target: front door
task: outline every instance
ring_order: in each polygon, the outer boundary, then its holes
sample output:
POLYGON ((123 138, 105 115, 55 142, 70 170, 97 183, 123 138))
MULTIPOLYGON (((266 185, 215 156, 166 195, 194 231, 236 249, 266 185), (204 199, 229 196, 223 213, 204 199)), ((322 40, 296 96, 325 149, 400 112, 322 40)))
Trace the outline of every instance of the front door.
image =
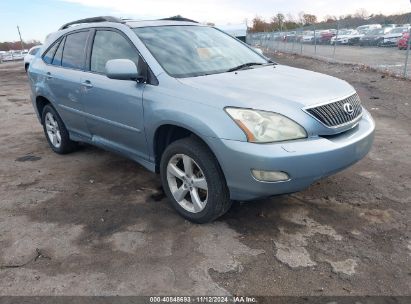
POLYGON ((139 60, 141 60, 139 53, 129 40, 118 31, 107 29, 96 30, 90 58, 90 71, 84 74, 81 80, 82 92, 82 101, 86 114, 86 121, 94 143, 116 150, 124 154, 128 154, 132 158, 136 158, 148 159, 148 152, 144 130, 143 109, 143 91, 146 84, 131 80, 117 80, 109 79, 105 74, 105 65, 108 60, 115 59, 130 59, 138 65, 139 60))

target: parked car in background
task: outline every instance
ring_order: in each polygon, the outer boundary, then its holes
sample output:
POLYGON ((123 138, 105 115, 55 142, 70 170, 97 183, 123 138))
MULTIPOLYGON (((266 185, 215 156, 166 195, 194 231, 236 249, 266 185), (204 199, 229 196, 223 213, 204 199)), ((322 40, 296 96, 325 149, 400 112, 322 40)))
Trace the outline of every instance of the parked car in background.
POLYGON ((388 28, 384 29, 380 28, 382 29, 375 29, 370 31, 362 37, 360 38, 359 43, 362 46, 376 46, 380 45, 383 40, 384 35, 390 32, 392 30, 388 28))
POLYGON ((25 53, 26 55, 27 50, 19 51, 21 50, 14 50, 10 51, 12 58, 12 60, 23 60, 25 53))
POLYGON ((13 53, 9 51, 7 51, 3 53, 2 56, 2 61, 5 62, 9 61, 13 61, 13 53))
POLYGON ((403 33, 402 37, 398 40, 398 48, 401 50, 405 50, 407 49, 410 38, 410 34, 409 32, 407 33, 403 33))
POLYGON ((3 56, 8 52, 4 51, 0 51, 0 62, 4 61, 3 60, 3 56))
POLYGON ((293 42, 297 41, 297 35, 296 31, 292 31, 287 33, 286 33, 285 37, 285 41, 288 42, 293 42))
POLYGON ((380 46, 396 46, 398 45, 398 41, 403 35, 405 33, 409 32, 409 28, 407 27, 397 27, 392 30, 387 34, 384 35, 382 40, 379 45, 380 46))
POLYGON ((313 43, 314 41, 314 31, 305 31, 301 37, 301 42, 306 43, 313 43))
POLYGON ((40 50, 41 46, 42 45, 39 45, 32 47, 24 57, 24 66, 26 73, 32 60, 39 50, 40 50))
POLYGON ((329 31, 327 30, 316 30, 314 34, 313 43, 320 44, 321 38, 321 36, 325 33, 329 31))
POLYGON ((244 201, 303 190, 318 180, 345 169, 361 159, 369 152, 373 142, 375 125, 371 115, 361 104, 360 96, 350 84, 331 76, 277 64, 269 60, 245 44, 218 29, 180 18, 144 21, 123 20, 112 17, 98 17, 69 23, 50 36, 40 54, 35 56, 28 71, 33 106, 43 127, 45 137, 53 152, 64 154, 75 150, 78 142, 86 142, 123 155, 139 163, 150 171, 159 173, 163 188, 171 204, 180 215, 193 222, 202 223, 213 221, 228 211, 233 200, 244 201))
POLYGON ((358 26, 356 29, 359 33, 366 34, 370 31, 376 29, 380 29, 383 27, 379 24, 368 24, 370 25, 366 25, 358 26))
POLYGON ((400 26, 396 24, 386 24, 381 26, 383 27, 381 28, 392 30, 400 26))
POLYGON ((337 32, 337 35, 331 38, 330 44, 335 44, 335 43, 343 45, 351 45, 356 44, 356 43, 363 35, 364 34, 360 34, 357 30, 349 29, 342 29, 337 32))
POLYGON ((336 35, 337 30, 333 29, 328 29, 330 30, 326 30, 322 31, 317 41, 317 43, 322 44, 330 44, 331 39, 336 35))

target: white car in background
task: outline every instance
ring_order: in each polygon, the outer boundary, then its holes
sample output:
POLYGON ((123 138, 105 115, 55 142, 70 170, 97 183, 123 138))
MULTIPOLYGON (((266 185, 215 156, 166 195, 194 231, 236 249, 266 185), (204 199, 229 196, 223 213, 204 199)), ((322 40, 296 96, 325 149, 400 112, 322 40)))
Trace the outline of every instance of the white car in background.
POLYGON ((383 38, 380 43, 379 46, 397 46, 398 41, 403 35, 405 33, 409 32, 410 28, 411 27, 399 27, 395 28, 391 31, 383 36, 383 38))
POLYGON ((301 41, 304 43, 313 43, 314 41, 314 31, 305 31, 301 37, 301 41))
POLYGON ((5 62, 9 61, 13 61, 13 53, 11 51, 7 51, 3 53, 2 54, 2 61, 5 62))
POLYGON ((343 29, 338 31, 337 35, 331 38, 330 44, 334 46, 334 43, 343 45, 354 44, 353 42, 360 39, 363 35, 364 34, 360 34, 357 30, 351 29, 343 29))
POLYGON ((3 60, 3 57, 8 53, 5 51, 0 51, 0 64, 3 60))
POLYGON ((32 60, 38 51, 40 50, 41 46, 42 45, 39 45, 32 47, 24 57, 24 64, 26 73, 32 60))

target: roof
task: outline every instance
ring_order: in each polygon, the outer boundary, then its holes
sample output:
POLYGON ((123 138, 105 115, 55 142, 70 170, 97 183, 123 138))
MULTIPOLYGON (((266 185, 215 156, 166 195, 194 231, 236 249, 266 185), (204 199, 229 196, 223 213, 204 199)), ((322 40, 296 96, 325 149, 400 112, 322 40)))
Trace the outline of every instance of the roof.
POLYGON ((199 25, 199 23, 193 20, 181 17, 182 16, 177 16, 155 20, 139 20, 121 19, 116 17, 108 16, 97 16, 99 17, 94 17, 82 19, 70 22, 63 25, 58 30, 64 30, 70 28, 71 26, 92 25, 96 23, 102 23, 107 22, 121 24, 125 24, 132 28, 137 27, 159 26, 170 25, 199 25))
POLYGON ((127 21, 126 24, 132 28, 141 27, 145 27, 166 26, 187 25, 196 26, 206 26, 201 24, 193 22, 184 21, 180 21, 160 20, 144 20, 138 21, 132 20, 134 21, 127 21))

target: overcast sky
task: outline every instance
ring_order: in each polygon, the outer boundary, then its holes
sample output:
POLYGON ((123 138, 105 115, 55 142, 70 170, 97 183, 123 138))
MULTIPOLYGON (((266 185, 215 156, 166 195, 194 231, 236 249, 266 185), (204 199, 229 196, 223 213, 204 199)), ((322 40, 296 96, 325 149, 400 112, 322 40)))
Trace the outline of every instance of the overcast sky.
POLYGON ((142 19, 158 18, 171 16, 179 14, 185 17, 197 20, 201 22, 207 21, 218 24, 241 23, 248 19, 250 24, 254 16, 258 15, 267 19, 279 12, 286 14, 290 13, 296 16, 302 11, 316 15, 321 18, 327 15, 334 15, 338 16, 353 13, 362 7, 370 13, 380 13, 389 14, 411 12, 410 0, 278 0, 148 0, 2 0, 0 7, 0 41, 12 41, 18 39, 16 24, 20 26, 24 40, 34 39, 43 40, 46 35, 55 30, 64 23, 77 19, 101 15, 110 15, 142 19))

